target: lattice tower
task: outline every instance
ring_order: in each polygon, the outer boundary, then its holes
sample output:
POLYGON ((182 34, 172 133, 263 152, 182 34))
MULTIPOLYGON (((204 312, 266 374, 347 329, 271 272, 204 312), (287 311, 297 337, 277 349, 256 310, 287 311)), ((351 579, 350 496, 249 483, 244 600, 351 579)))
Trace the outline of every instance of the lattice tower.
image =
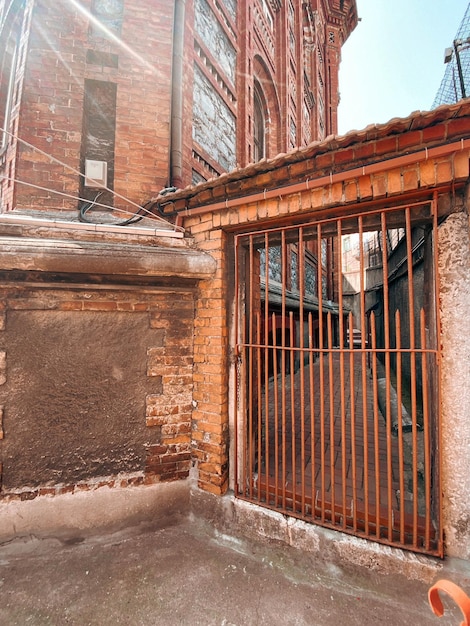
MULTIPOLYGON (((438 105, 454 103, 462 98, 462 92, 459 75, 456 56, 454 51, 451 61, 447 63, 444 75, 439 89, 435 97, 432 108, 436 108, 438 105)), ((470 94, 470 44, 464 44, 460 49, 459 54, 460 58, 465 89, 467 98, 470 94)), ((470 37, 470 1, 464 16, 454 40, 465 40, 470 37)))

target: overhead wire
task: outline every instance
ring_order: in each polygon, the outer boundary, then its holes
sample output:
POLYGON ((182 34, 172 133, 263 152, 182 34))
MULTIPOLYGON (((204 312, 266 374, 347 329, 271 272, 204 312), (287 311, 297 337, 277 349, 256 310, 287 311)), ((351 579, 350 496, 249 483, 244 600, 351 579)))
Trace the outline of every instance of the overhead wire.
MULTIPOLYGON (((5 180, 37 189, 46 192, 51 193, 96 206, 110 209, 114 212, 129 215, 130 212, 125 210, 110 206, 110 205, 97 202, 97 197, 93 200, 70 194, 46 187, 42 186, 15 178, 0 174, 0 180, 5 180)), ((122 222, 120 225, 126 225, 133 222, 138 211, 135 213, 131 213, 132 217, 126 220, 127 223, 122 222)), ((152 219, 156 216, 144 206, 139 208, 145 213, 151 215, 152 219)), ((86 218, 80 221, 84 221, 94 224, 98 222, 92 222, 86 218)), ((139 221, 146 216, 138 214, 139 219, 134 221, 139 221)), ((167 224, 173 225, 163 219, 158 220, 167 224)), ((84 216, 90 210, 91 206, 84 211, 84 216)), ((151 199, 148 204, 153 203, 151 199)), ((110 225, 116 225, 114 222, 110 225)))
MULTIPOLYGON (((103 194, 102 190, 92 200, 75 197, 52 189, 36 187, 49 192, 72 198, 85 203, 79 209, 79 220, 90 223, 94 223, 85 216, 94 207, 103 207, 119 213, 132 216, 122 222, 113 222, 113 225, 125 226, 141 220, 147 215, 152 218, 171 226, 174 231, 184 232, 184 228, 167 220, 163 217, 160 203, 155 199, 151 199, 142 206, 125 197, 106 186, 100 185, 101 189, 105 190, 136 208, 135 212, 128 211, 97 202, 98 198, 103 194), (157 214, 146 207, 156 208, 157 214)), ((69 0, 69 3, 91 23, 96 27, 102 30, 106 37, 111 40, 134 58, 148 70, 157 73, 155 66, 150 63, 142 56, 118 37, 77 0, 69 0)), ((79 176, 85 178, 84 174, 30 143, 0 127, 0 131, 15 139, 22 144, 27 146, 79 176)), ((33 186, 33 183, 7 178, 21 184, 33 186)), ((170 191, 167 189, 161 191, 170 191)))
MULTIPOLYGON (((93 201, 86 199, 79 199, 87 204, 79 208, 79 219, 93 223, 84 216, 95 206, 100 206, 132 216, 123 222, 113 223, 115 225, 129 225, 144 218, 145 214, 170 226, 175 230, 184 232, 184 228, 169 221, 163 217, 160 205, 155 198, 145 202, 144 206, 137 204, 106 186, 100 185, 100 188, 112 193, 115 197, 119 198, 138 209, 134 213, 95 202, 102 193, 98 193, 93 201), (156 208, 159 214, 154 213, 146 207, 156 208)), ((112 41, 124 51, 135 59, 144 67, 146 71, 150 71, 154 74, 158 73, 157 68, 119 37, 96 17, 90 10, 86 8, 77 0, 68 0, 69 4, 86 19, 88 23, 101 30, 106 38, 112 41)), ((84 174, 72 167, 8 131, 0 127, 0 131, 6 134, 55 162, 84 178, 84 174)), ((59 56, 58 52, 51 44, 51 49, 59 56)), ((52 189, 47 189, 52 193, 59 193, 52 189)), ((16 181, 22 184, 28 184, 24 181, 16 181)), ((63 58, 59 59, 64 63, 63 58)), ((50 41, 45 36, 46 41, 50 41)), ((71 69, 66 64, 67 69, 71 69)))
MULTIPOLYGON (((91 206, 87 206, 84 215, 94 206, 97 206, 112 210, 114 212, 132 216, 123 223, 114 223, 114 225, 128 225, 140 220, 147 215, 152 218, 164 223, 176 230, 184 231, 182 227, 172 223, 151 211, 146 207, 154 204, 154 200, 151 200, 143 206, 136 203, 106 186, 102 186, 102 191, 98 195, 102 194, 104 190, 109 192, 118 198, 137 208, 136 213, 97 202, 96 203, 97 195, 94 201, 50 188, 40 186, 5 175, 0 175, 0 179, 3 179, 28 186, 83 202, 91 206)), ((20 143, 34 150, 58 164, 81 177, 85 179, 85 174, 58 159, 53 156, 5 129, 0 126, 0 132, 3 132, 20 143)), ((91 223, 95 223, 88 220, 82 220, 91 223)), ((82 210, 78 211, 81 215, 82 210)))

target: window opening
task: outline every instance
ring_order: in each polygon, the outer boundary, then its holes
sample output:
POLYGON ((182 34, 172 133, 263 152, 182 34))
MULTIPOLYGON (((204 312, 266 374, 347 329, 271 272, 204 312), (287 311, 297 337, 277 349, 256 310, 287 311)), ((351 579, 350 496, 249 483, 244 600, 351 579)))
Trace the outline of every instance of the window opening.
POLYGON ((262 96, 261 88, 258 82, 255 82, 254 93, 253 127, 254 134, 253 157, 255 163, 266 156, 266 125, 265 108, 263 104, 264 100, 262 96))

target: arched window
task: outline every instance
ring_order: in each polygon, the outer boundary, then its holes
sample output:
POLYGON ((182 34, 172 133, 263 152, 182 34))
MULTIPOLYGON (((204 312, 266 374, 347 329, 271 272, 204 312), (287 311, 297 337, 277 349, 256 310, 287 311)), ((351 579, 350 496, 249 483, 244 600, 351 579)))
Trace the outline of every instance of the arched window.
POLYGON ((259 83, 255 81, 254 90, 254 113, 253 117, 254 131, 254 135, 253 139, 254 143, 253 154, 254 163, 266 156, 266 123, 265 108, 263 102, 263 97, 259 83))

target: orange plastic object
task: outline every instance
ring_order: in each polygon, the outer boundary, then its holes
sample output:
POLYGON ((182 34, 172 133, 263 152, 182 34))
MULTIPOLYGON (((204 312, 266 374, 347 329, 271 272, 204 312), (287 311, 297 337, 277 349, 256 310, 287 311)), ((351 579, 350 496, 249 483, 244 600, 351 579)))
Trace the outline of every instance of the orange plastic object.
POLYGON ((441 599, 439 595, 439 591, 442 591, 448 594, 460 608, 465 619, 461 622, 461 626, 470 626, 470 599, 464 591, 459 586, 448 580, 439 580, 429 589, 428 596, 429 602, 433 613, 439 617, 442 617, 444 613, 444 607, 441 599))

